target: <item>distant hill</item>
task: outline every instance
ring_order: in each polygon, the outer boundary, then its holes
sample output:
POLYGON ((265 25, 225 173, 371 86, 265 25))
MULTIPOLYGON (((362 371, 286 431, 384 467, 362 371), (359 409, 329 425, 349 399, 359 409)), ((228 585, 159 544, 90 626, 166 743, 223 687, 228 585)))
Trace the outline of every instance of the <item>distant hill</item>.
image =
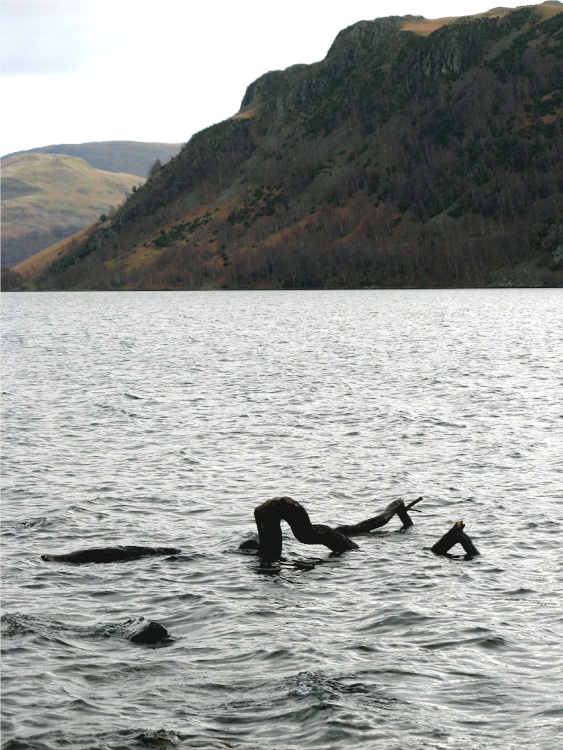
POLYGON ((27 289, 65 289, 336 288, 347 287, 563 286, 563 4, 552 1, 515 10, 498 8, 479 16, 428 21, 419 17, 393 17, 360 22, 340 32, 323 61, 267 73, 248 87, 238 114, 193 136, 183 149, 114 212, 57 249, 56 255, 26 277, 27 289))
POLYGON ((102 213, 114 210, 123 203, 134 187, 142 184, 145 180, 135 175, 114 173, 95 169, 81 159, 69 156, 38 153, 25 153, 2 161, 2 265, 12 266, 41 250, 73 234, 98 219, 102 213))
POLYGON ((182 144, 148 143, 124 141, 79 144, 60 144, 18 152, 2 157, 2 266, 12 266, 89 225, 102 213, 117 208, 131 191, 132 186, 139 186, 144 182, 155 163, 164 164, 179 152, 182 144), (76 162, 27 157, 53 155, 76 158, 76 162), (50 167, 54 168, 53 175, 48 174, 50 167), (112 177, 104 173, 114 173, 112 177))
POLYGON ((110 172, 136 175, 142 178, 147 178, 151 167, 157 159, 163 164, 180 151, 182 144, 150 143, 127 141, 110 141, 79 144, 60 144, 36 148, 26 151, 15 152, 2 157, 2 163, 13 156, 32 153, 59 154, 81 158, 96 169, 110 172))

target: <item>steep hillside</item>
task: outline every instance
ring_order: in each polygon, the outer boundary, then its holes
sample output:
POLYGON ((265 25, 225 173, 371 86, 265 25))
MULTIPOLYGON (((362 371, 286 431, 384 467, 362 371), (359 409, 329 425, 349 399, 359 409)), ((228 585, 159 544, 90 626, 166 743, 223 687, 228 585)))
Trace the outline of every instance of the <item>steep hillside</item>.
POLYGON ((339 33, 323 62, 267 73, 248 87, 239 114, 194 136, 178 154, 105 221, 93 226, 85 237, 68 244, 46 270, 31 281, 39 289, 288 288, 379 286, 562 285, 563 272, 563 142, 561 132, 563 105, 563 4, 549 1, 540 6, 513 10, 497 9, 481 16, 430 22, 414 17, 362 21, 339 33))
POLYGON ((113 210, 122 204, 133 188, 143 183, 143 179, 134 175, 105 172, 93 168, 81 159, 69 156, 34 153, 28 153, 5 160, 2 165, 2 264, 12 266, 39 251, 87 226, 100 217, 101 213, 113 210))
POLYGON ((127 141, 109 141, 78 144, 60 144, 36 148, 26 151, 13 153, 2 157, 2 167, 5 160, 17 155, 36 153, 65 155, 80 158, 96 169, 110 172, 131 174, 146 179, 153 164, 158 160, 163 164, 178 153, 183 144, 150 143, 127 141))
POLYGON ((44 272, 46 268, 66 251, 68 251, 71 244, 75 244, 89 236, 89 226, 72 235, 48 247, 15 265, 11 268, 2 264, 2 288, 6 289, 19 288, 23 284, 25 280, 33 278, 39 274, 44 272))

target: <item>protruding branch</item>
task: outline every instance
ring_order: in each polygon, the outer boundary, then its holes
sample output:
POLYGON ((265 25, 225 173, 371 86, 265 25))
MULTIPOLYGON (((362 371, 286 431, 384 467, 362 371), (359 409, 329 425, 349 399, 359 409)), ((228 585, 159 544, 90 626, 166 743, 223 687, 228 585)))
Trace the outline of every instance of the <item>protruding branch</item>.
POLYGON ((467 556, 472 557, 480 554, 469 537, 464 531, 465 524, 461 521, 457 521, 453 526, 442 538, 431 547, 431 551, 438 555, 446 555, 453 546, 458 543, 462 546, 467 556))
POLYGON ((397 500, 390 503, 381 514, 354 525, 345 525, 336 527, 336 530, 347 536, 354 536, 370 532, 387 524, 395 514, 399 517, 403 524, 403 529, 413 525, 413 523, 407 511, 424 499, 420 497, 406 506, 402 500, 397 500))

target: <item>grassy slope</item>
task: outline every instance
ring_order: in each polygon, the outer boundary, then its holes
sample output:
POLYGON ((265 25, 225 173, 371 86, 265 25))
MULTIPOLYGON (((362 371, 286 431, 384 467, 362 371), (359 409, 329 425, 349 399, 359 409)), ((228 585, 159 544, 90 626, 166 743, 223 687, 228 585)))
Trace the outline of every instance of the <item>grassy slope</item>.
MULTIPOLYGON (((436 30, 459 20, 459 17, 454 16, 435 19, 429 19, 418 17, 412 17, 401 26, 402 30, 409 31, 422 36, 428 36, 436 30)), ((536 8, 537 12, 540 13, 543 19, 548 19, 561 12, 561 3, 548 0, 536 8)), ((483 13, 465 18, 501 18, 511 13, 513 9, 502 7, 497 7, 483 13)))
POLYGON ((87 227, 55 244, 50 246, 17 264, 12 268, 24 279, 28 279, 42 272, 52 262, 59 256, 66 252, 73 242, 77 242, 87 237, 91 227, 87 227))
MULTIPOLYGON (((103 213, 120 205, 135 186, 142 184, 143 180, 135 175, 104 172, 93 168, 81 159, 62 155, 31 153, 12 157, 4 161, 2 169, 2 242, 11 247, 25 244, 31 233, 38 233, 34 239, 40 241, 41 235, 49 238, 55 230, 72 232, 93 222, 103 213)), ((45 245, 51 244, 47 238, 45 245)))
POLYGON ((52 224, 64 218, 86 220, 92 220, 96 214, 112 205, 116 206, 121 203, 135 185, 139 185, 142 181, 138 176, 105 172, 94 169, 81 159, 60 155, 30 154, 14 157, 6 161, 2 170, 3 181, 14 178, 33 188, 34 192, 12 198, 6 197, 2 202, 4 232, 9 236, 17 236, 52 224))

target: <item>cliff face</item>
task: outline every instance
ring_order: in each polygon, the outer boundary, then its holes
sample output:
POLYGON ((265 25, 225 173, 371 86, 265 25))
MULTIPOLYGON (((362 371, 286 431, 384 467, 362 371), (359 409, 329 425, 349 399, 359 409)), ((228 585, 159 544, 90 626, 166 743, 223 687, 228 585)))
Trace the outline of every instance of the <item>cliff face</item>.
POLYGON ((518 279, 533 278, 535 284, 560 285, 563 277, 560 242, 563 199, 561 116, 563 109, 563 5, 552 1, 536 7, 493 11, 480 17, 444 20, 442 24, 415 17, 363 21, 339 33, 323 62, 265 74, 247 88, 239 114, 200 133, 108 219, 93 226, 86 238, 67 244, 55 262, 30 281, 39 288, 196 288, 478 285, 520 283, 518 279), (535 273, 521 276, 522 263, 535 273))

